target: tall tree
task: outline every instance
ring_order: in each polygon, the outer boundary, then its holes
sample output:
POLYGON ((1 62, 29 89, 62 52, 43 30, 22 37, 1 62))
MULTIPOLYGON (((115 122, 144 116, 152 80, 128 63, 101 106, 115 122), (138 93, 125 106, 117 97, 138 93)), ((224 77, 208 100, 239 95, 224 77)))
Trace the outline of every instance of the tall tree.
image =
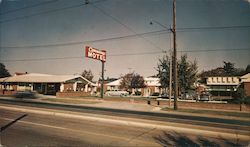
POLYGON ((250 64, 248 65, 247 66, 245 70, 246 75, 248 73, 250 73, 250 64))
POLYGON ((10 74, 3 63, 0 63, 0 78, 6 77, 10 76, 10 74))
POLYGON ((225 75, 229 76, 234 75, 235 75, 236 70, 234 66, 234 63, 228 62, 223 61, 224 65, 223 67, 225 75))
POLYGON ((120 83, 120 88, 124 90, 129 90, 131 88, 131 84, 132 78, 134 73, 129 73, 121 77, 122 79, 120 83))
POLYGON ((188 90, 193 88, 193 85, 194 83, 197 79, 197 72, 198 67, 197 66, 197 62, 195 61, 193 62, 187 61, 187 56, 186 54, 182 56, 179 62, 178 63, 178 70, 179 82, 179 86, 182 93, 186 93, 188 90))
POLYGON ((159 59, 159 62, 157 66, 157 69, 156 69, 158 73, 157 76, 160 79, 161 87, 165 89, 165 91, 168 86, 169 88, 169 83, 170 77, 169 79, 170 75, 169 77, 170 73, 170 60, 168 56, 167 55, 165 56, 161 59, 159 59))
POLYGON ((81 75, 85 78, 90 81, 92 81, 94 77, 92 71, 90 70, 84 70, 81 75))
MULTIPOLYGON (((177 68, 178 66, 178 80, 180 89, 183 93, 192 88, 193 83, 197 80, 197 61, 191 62, 187 60, 187 55, 183 55, 178 63, 177 68)), ((161 59, 159 59, 159 63, 157 67, 158 74, 157 75, 160 79, 161 87, 167 89, 165 88, 169 87, 169 82, 170 66, 170 61, 168 56, 166 56, 161 59)))

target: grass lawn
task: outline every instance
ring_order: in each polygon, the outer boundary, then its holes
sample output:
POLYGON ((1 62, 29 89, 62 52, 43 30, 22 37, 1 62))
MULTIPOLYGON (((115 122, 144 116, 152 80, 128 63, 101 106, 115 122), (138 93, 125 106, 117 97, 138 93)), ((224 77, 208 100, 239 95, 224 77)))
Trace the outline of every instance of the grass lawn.
POLYGON ((81 99, 77 99, 69 98, 71 99, 67 98, 69 99, 57 98, 44 98, 43 101, 53 102, 57 102, 71 104, 96 104, 101 102, 96 101, 92 101, 81 99))
MULTIPOLYGON (((178 112, 194 113, 195 114, 202 114, 217 115, 228 116, 239 117, 250 118, 250 113, 242 112, 231 112, 227 111, 211 110, 206 110, 192 109, 188 109, 180 108, 176 111, 178 112)), ((163 108, 162 110, 167 111, 174 111, 176 110, 171 109, 166 107, 167 108, 163 108)))

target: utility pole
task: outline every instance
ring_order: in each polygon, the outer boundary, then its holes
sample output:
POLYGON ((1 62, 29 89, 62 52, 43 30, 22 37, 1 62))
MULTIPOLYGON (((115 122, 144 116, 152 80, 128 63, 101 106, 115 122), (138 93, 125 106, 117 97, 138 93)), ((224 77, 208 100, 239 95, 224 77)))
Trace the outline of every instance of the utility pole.
POLYGON ((102 61, 102 73, 101 77, 102 77, 101 90, 101 98, 105 97, 104 96, 104 61, 102 61))
POLYGON ((173 36, 173 62, 174 74, 174 78, 173 76, 174 80, 174 110, 177 110, 178 108, 177 104, 178 92, 178 87, 177 72, 177 53, 176 49, 177 45, 176 40, 176 0, 173 0, 173 30, 172 28, 173 36))
POLYGON ((169 82, 169 108, 171 108, 171 103, 172 89, 172 60, 173 56, 172 55, 172 51, 170 47, 170 67, 169 71, 170 69, 169 75, 170 73, 169 77, 170 75, 169 82))

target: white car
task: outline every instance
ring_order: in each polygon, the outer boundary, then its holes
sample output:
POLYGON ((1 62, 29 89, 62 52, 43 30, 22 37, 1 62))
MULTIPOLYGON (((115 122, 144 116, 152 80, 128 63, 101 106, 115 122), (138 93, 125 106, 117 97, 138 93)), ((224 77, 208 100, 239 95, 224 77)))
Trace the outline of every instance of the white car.
POLYGON ((108 96, 122 96, 120 97, 124 96, 128 96, 129 94, 129 92, 125 91, 118 90, 115 90, 111 91, 107 91, 105 94, 108 96))

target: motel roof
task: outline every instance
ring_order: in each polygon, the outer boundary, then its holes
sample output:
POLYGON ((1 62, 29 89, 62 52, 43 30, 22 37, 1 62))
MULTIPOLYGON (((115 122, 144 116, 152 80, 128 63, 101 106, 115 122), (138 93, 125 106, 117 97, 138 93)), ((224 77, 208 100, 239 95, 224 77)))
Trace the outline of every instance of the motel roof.
POLYGON ((250 73, 246 74, 241 77, 240 76, 241 82, 250 82, 250 73))
POLYGON ((2 78, 0 78, 0 82, 16 82, 33 83, 63 83, 68 81, 73 80, 77 78, 80 78, 87 82, 88 84, 92 84, 93 86, 93 83, 80 75, 53 75, 45 74, 33 73, 30 73, 22 75, 8 77, 2 78))
POLYGON ((116 80, 112 82, 105 84, 108 86, 119 86, 122 79, 117 79, 119 80, 116 80))
MULTIPOLYGON (((148 78, 144 78, 145 84, 148 86, 161 86, 160 81, 160 79, 159 78, 149 77, 148 78)), ((110 86, 119 86, 122 79, 117 79, 119 80, 116 80, 105 85, 110 86)))

